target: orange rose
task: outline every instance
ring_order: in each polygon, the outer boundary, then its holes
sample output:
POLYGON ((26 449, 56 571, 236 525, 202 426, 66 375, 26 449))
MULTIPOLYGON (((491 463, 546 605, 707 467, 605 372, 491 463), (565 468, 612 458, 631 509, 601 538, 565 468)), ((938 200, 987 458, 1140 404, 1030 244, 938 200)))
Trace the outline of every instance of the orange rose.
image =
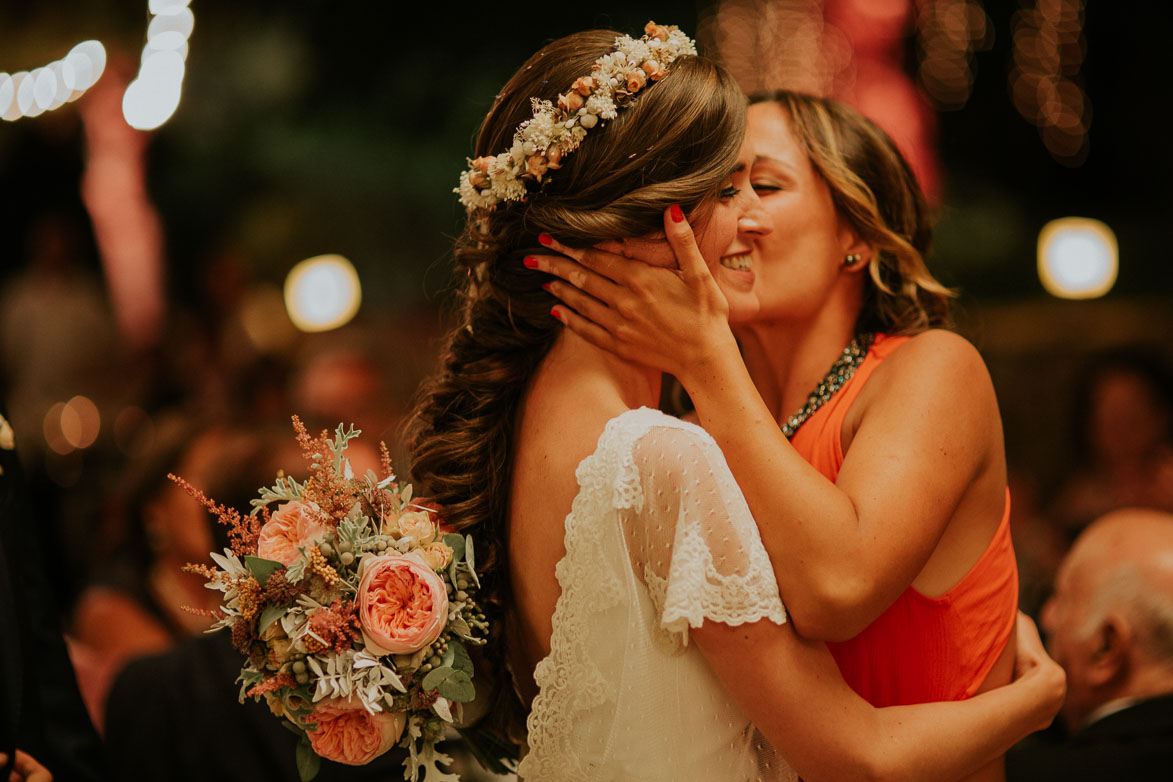
POLYGON ((317 521, 313 514, 314 508, 306 503, 294 501, 281 504, 278 509, 262 527, 259 534, 257 555, 262 558, 280 562, 288 567, 298 560, 300 554, 297 547, 310 548, 327 535, 329 529, 317 521))
POLYGON ((406 721, 404 712, 383 712, 372 714, 367 711, 354 699, 330 699, 317 703, 307 722, 316 723, 316 728, 306 732, 313 749, 322 758, 349 765, 363 765, 383 754, 396 745, 403 731, 406 721))
POLYGON ((657 81, 665 75, 666 71, 656 60, 647 60, 640 66, 652 81, 657 81))
POLYGON ((657 39, 661 41, 667 41, 670 35, 670 31, 668 27, 663 25, 657 25, 653 22, 649 21, 645 26, 645 34, 650 38, 657 39))
POLYGON ((358 598, 360 624, 368 647, 377 654, 410 654, 431 644, 446 626, 448 618, 448 600, 444 582, 428 565, 415 558, 393 555, 373 557, 369 555, 362 560, 358 598))
POLYGON ((560 107, 568 113, 576 113, 585 103, 584 96, 575 90, 559 96, 558 102, 560 107))
POLYGON ((543 155, 537 154, 529 157, 526 162, 526 169, 528 173, 535 177, 536 180, 540 182, 542 176, 546 173, 548 166, 546 158, 543 155))
POLYGON ((646 85, 648 76, 642 69, 635 69, 628 71, 625 75, 626 83, 626 87, 628 91, 633 93, 637 92, 646 85))

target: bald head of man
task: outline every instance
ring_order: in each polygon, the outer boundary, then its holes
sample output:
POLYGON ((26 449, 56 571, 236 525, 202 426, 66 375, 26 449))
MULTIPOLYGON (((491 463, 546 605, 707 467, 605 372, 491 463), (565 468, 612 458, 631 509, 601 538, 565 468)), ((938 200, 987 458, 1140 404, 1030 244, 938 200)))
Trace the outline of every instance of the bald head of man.
POLYGON ((1096 520, 1083 532, 1065 558, 1056 577, 1054 593, 1043 608, 1041 623, 1047 634, 1049 652, 1067 671, 1068 693, 1061 716, 1072 733, 1112 711, 1142 699, 1173 692, 1173 514, 1149 510, 1129 509, 1116 511, 1096 520))

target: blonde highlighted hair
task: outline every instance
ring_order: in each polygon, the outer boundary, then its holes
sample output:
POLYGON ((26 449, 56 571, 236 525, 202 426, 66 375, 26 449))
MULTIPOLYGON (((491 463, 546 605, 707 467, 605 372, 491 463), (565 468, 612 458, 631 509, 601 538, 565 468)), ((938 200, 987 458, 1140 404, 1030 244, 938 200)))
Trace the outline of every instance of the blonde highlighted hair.
POLYGON ((836 100, 783 90, 751 94, 750 104, 774 102, 788 112, 796 140, 803 146, 812 165, 827 184, 837 210, 876 252, 870 259, 863 306, 856 324, 857 333, 880 332, 892 334, 908 334, 950 325, 950 300, 957 294, 935 279, 924 262, 931 243, 931 228, 925 198, 912 170, 888 136, 876 125, 854 109, 836 100))

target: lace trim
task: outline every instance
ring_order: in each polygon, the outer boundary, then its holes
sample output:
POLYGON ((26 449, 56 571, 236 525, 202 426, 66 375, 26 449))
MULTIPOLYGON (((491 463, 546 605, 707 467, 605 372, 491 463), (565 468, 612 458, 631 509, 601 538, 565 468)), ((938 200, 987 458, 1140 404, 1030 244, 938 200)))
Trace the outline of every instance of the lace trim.
POLYGON ((569 782, 589 782, 592 770, 571 750, 569 742, 578 716, 615 698, 613 683, 607 682, 583 646, 591 624, 591 618, 617 605, 621 598, 621 585, 610 572, 599 547, 592 544, 599 533, 589 526, 610 518, 599 506, 623 500, 625 508, 643 500, 634 461, 617 450, 623 438, 616 436, 624 416, 609 420, 594 453, 581 462, 575 473, 580 488, 565 522, 565 555, 554 570, 562 591, 554 610, 550 654, 535 667, 534 677, 539 689, 527 721, 529 751, 519 764, 518 777, 531 781, 562 780, 569 782))
POLYGON ((683 541, 678 534, 677 547, 672 559, 701 564, 690 574, 701 578, 677 579, 665 597, 661 613, 661 630, 678 637, 680 646, 687 646, 689 628, 699 628, 705 619, 736 627, 766 618, 780 625, 786 623, 786 612, 780 599, 771 564, 761 545, 750 550, 748 566, 744 574, 721 575, 716 569, 711 551, 694 526, 684 532, 683 541))
MULTIPOLYGON (((536 666, 534 676, 539 689, 527 722, 530 749, 519 765, 519 776, 529 782, 549 780, 587 782, 596 776, 591 758, 578 757, 570 745, 576 724, 583 714, 615 699, 614 683, 606 681, 585 647, 594 617, 613 608, 622 598, 622 586, 598 543, 601 536, 622 534, 604 527, 615 522, 615 509, 628 508, 641 509, 644 501, 639 471, 633 456, 634 444, 653 427, 664 426, 698 431, 693 425, 673 419, 656 410, 640 408, 611 419, 600 437, 596 451, 580 463, 576 475, 580 488, 565 522, 565 556, 555 567, 561 593, 554 612, 550 654, 536 666)), ((787 620, 763 546, 751 547, 745 575, 720 576, 699 530, 690 528, 677 542, 685 547, 672 558, 694 563, 679 585, 671 584, 645 568, 645 582, 662 618, 655 641, 677 652, 687 644, 688 628, 699 627, 705 618, 734 626, 767 618, 781 625, 787 620)), ((709 440, 718 458, 719 448, 709 440)))

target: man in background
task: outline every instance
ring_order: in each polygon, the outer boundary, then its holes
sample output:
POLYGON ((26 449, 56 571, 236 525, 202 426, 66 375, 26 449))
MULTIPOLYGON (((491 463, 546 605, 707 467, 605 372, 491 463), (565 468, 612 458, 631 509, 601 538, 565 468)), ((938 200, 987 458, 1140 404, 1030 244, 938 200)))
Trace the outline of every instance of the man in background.
POLYGON ((1049 652, 1066 670, 1068 690, 1060 718, 1051 729, 1022 741, 1007 756, 1007 780, 1077 780, 1090 779, 1168 780, 1173 763, 1173 514, 1151 510, 1130 509, 1111 512, 1094 522, 1081 534, 1059 568, 1053 595, 1042 609, 1041 624, 1046 633, 1049 652))

